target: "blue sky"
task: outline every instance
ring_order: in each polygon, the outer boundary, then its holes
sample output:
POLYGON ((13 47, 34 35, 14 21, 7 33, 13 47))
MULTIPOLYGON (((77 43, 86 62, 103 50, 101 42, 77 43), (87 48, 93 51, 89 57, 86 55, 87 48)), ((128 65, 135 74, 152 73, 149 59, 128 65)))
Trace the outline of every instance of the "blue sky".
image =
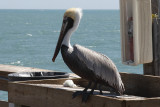
POLYGON ((79 7, 83 9, 119 9, 119 0, 0 0, 0 9, 65 9, 73 7, 79 7))

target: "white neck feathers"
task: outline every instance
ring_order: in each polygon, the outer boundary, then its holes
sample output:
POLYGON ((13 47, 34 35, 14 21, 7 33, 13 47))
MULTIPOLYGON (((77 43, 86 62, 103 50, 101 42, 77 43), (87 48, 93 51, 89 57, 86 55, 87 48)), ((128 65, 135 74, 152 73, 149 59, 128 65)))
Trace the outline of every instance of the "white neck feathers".
POLYGON ((80 8, 76 8, 75 11, 75 17, 73 27, 70 29, 69 29, 64 38, 62 44, 70 48, 72 48, 71 44, 70 43, 70 38, 73 32, 78 28, 82 15, 82 10, 80 8))

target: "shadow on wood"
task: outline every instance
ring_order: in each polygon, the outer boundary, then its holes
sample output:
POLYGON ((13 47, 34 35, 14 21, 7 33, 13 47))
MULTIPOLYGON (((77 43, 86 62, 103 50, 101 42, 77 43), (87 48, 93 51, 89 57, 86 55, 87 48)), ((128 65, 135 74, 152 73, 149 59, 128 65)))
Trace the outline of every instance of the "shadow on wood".
MULTIPOLYGON (((160 103, 160 92, 159 93, 160 87, 160 77, 149 76, 145 76, 137 74, 135 74, 121 73, 122 79, 124 83, 126 90, 125 94, 133 95, 136 96, 132 98, 118 97, 119 98, 100 95, 94 95, 90 97, 87 103, 82 103, 81 100, 81 96, 79 96, 74 99, 72 99, 72 95, 75 90, 69 90, 55 87, 56 85, 54 84, 61 84, 61 86, 66 79, 45 80, 32 81, 20 82, 13 82, 9 83, 9 102, 15 103, 20 105, 24 105, 34 107, 52 107, 50 106, 61 107, 63 106, 68 107, 92 107, 94 104, 94 107, 99 107, 103 106, 108 107, 159 107, 160 103)), ((79 85, 83 87, 84 85, 85 87, 88 82, 86 80, 80 79, 73 79, 74 83, 79 85)))

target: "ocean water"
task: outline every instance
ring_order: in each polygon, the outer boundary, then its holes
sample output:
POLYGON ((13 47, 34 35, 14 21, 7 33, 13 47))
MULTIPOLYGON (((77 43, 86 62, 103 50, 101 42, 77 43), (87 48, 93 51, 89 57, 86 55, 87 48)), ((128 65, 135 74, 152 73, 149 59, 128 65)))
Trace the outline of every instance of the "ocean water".
MULTIPOLYGON (((58 71, 71 72, 65 64, 64 63, 60 53, 53 64, 52 60, 53 54, 55 49, 60 30, 62 23, 63 14, 66 10, 0 10, 0 64, 5 64, 21 66, 35 67, 37 68, 48 69, 58 71)), ((122 72, 136 73, 141 74, 142 72, 142 65, 136 66, 127 66, 122 64, 121 61, 120 25, 120 16, 119 10, 84 10, 82 19, 78 29, 71 37, 71 44, 79 44, 86 47, 104 54, 111 58, 116 65, 119 71, 122 72)), ((5 99, 6 93, 0 91, 0 99, 5 99)))

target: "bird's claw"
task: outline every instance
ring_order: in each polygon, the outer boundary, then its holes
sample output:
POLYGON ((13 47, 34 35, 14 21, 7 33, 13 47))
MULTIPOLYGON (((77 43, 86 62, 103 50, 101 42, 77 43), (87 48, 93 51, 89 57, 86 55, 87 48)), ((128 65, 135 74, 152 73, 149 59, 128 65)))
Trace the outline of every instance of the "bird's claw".
POLYGON ((86 103, 90 95, 90 93, 84 93, 82 97, 82 102, 85 102, 86 103))
POLYGON ((77 92, 73 93, 72 98, 74 98, 78 96, 78 95, 82 95, 82 102, 87 102, 88 99, 91 93, 89 93, 81 91, 75 91, 77 92))
POLYGON ((77 91, 73 93, 72 98, 74 98, 79 95, 82 95, 83 92, 81 91, 77 91))

